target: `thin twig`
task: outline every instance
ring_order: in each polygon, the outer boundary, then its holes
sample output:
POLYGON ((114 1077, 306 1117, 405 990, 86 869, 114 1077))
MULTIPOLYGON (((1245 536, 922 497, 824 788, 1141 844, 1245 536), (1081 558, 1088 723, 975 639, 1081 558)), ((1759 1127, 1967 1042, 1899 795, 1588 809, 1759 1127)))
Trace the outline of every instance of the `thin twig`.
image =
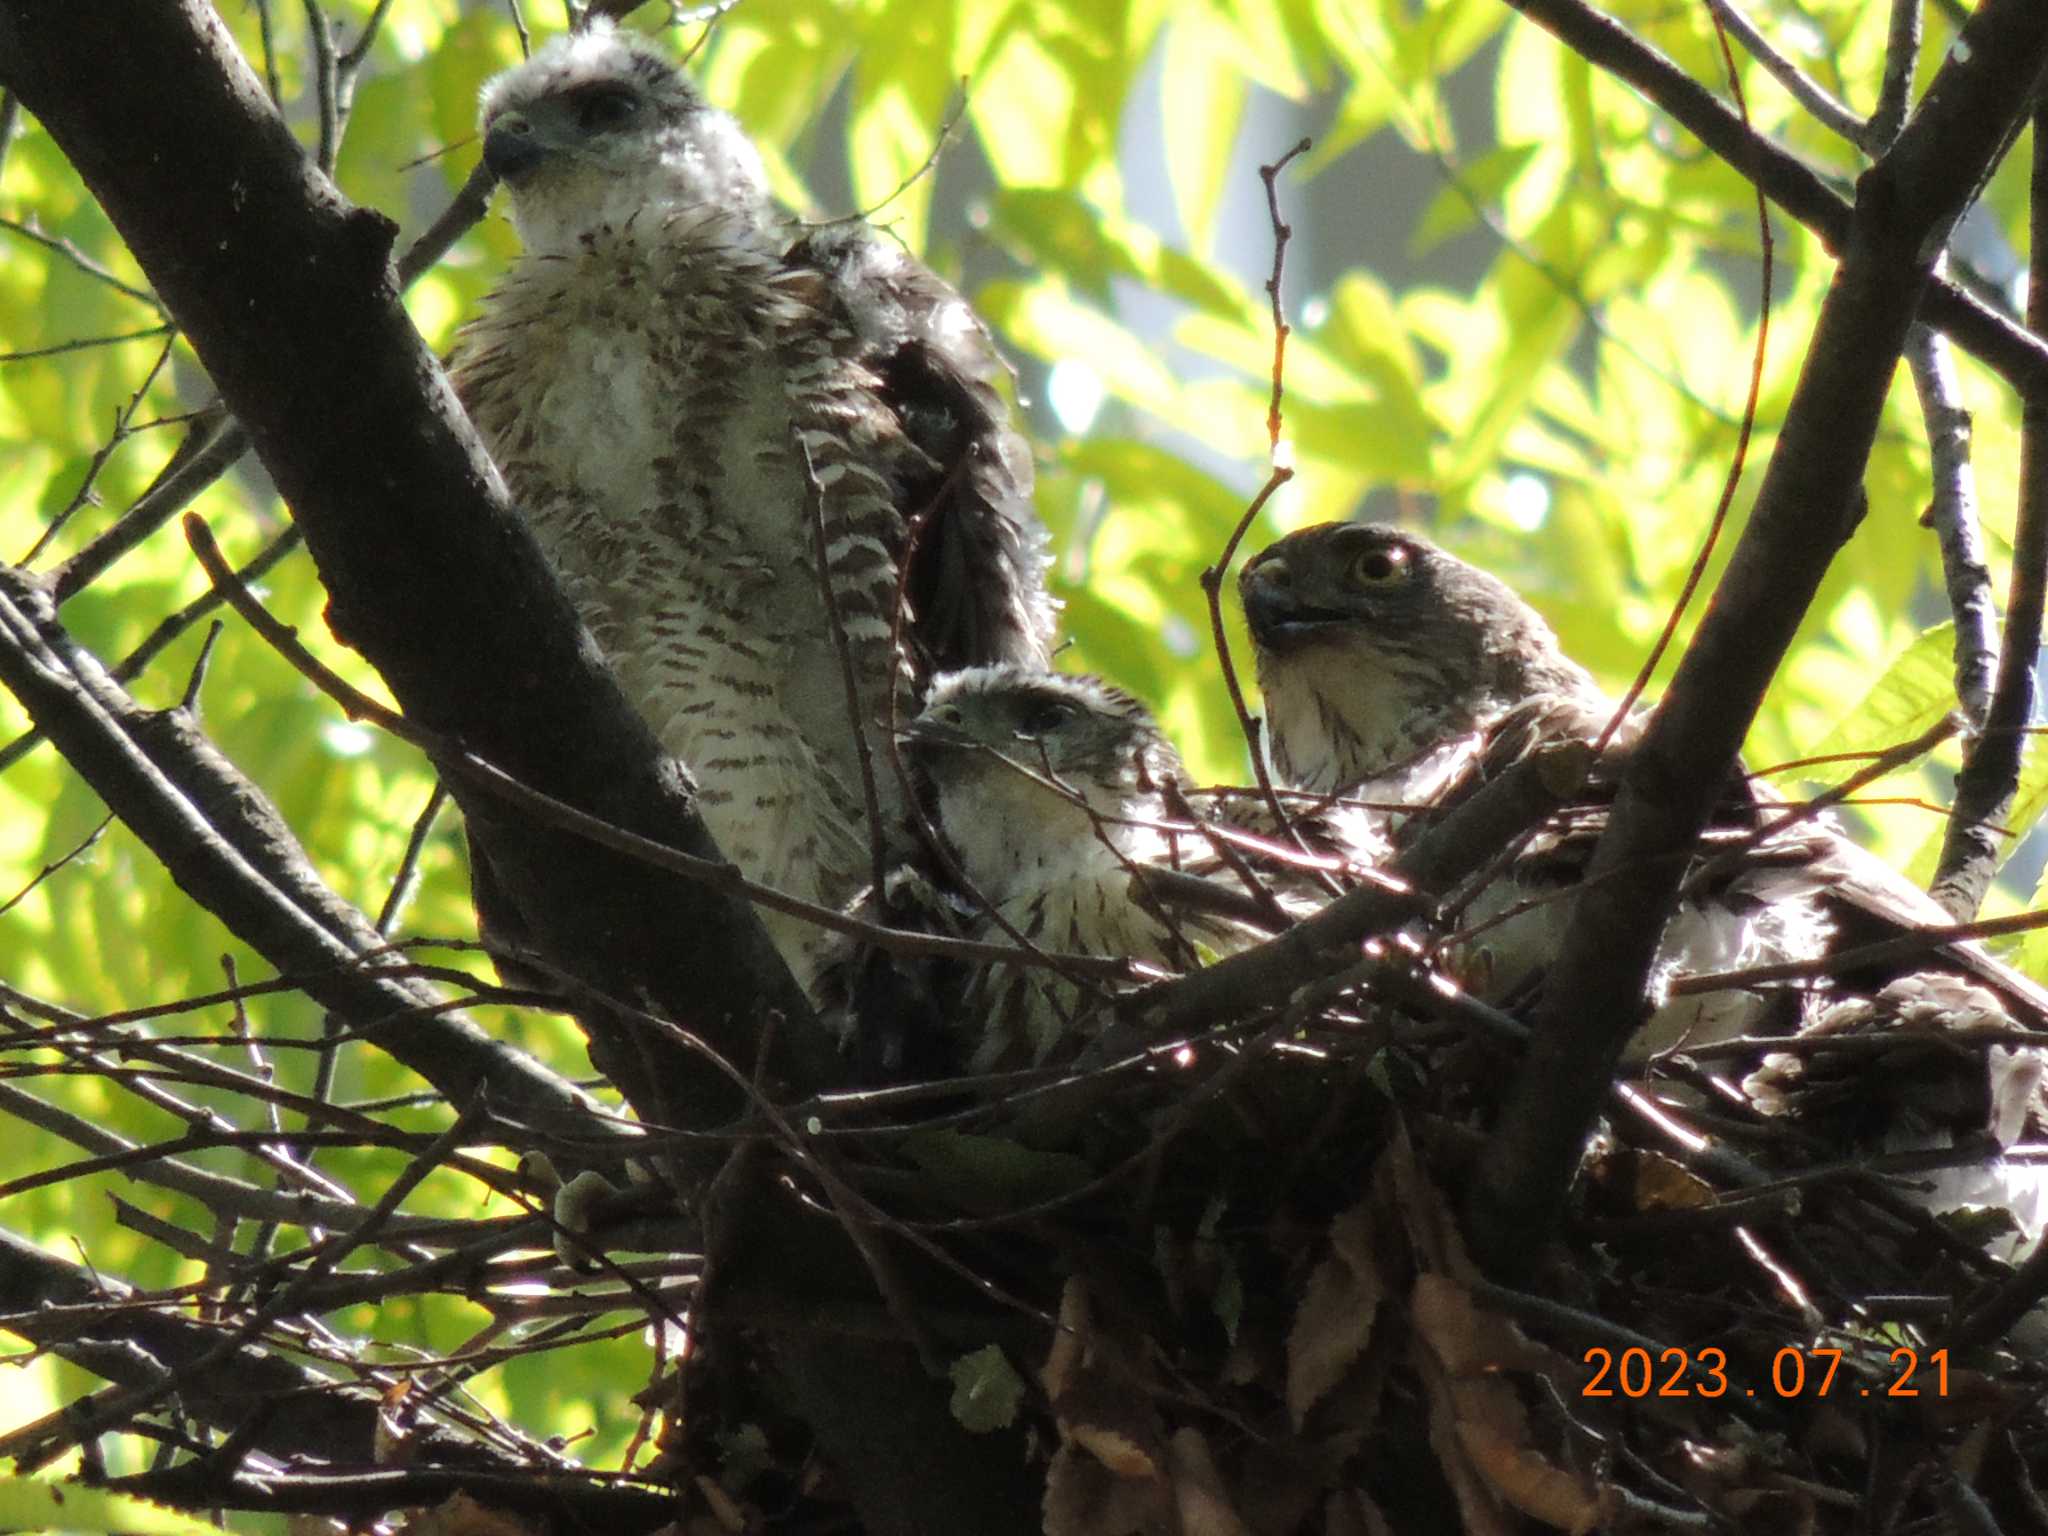
POLYGON ((436 780, 425 806, 415 821, 389 891, 375 921, 377 931, 388 938, 417 884, 418 864, 434 825, 448 798, 446 787, 436 780))
POLYGON ((1863 145, 1867 126, 1859 116, 1775 47, 1733 0, 1707 0, 1717 23, 1733 35, 1750 55, 1756 59, 1817 122, 1852 144, 1863 145))
POLYGON ((200 701, 206 675, 214 650, 225 627, 221 621, 217 620, 210 625, 189 673, 187 682, 177 707, 197 719, 200 701))
POLYGON ((168 314, 160 298, 151 291, 130 284, 87 255, 69 239, 54 237, 44 232, 33 218, 22 220, 0 217, 0 228, 21 236, 63 257, 82 273, 128 298, 145 305, 163 315, 168 314))
POLYGON ((948 112, 924 159, 890 192, 871 207, 840 219, 825 221, 826 224, 869 222, 917 183, 932 172, 963 118, 968 106, 969 79, 962 77, 958 82, 958 97, 948 112))
POLYGON ((177 334, 172 330, 141 382, 117 412, 111 433, 96 449, 88 463, 79 486, 61 509, 51 517, 31 547, 18 563, 25 566, 33 563, 81 507, 97 500, 94 487, 107 462, 132 433, 131 423, 143 400, 170 359, 177 334))
POLYGON ((1888 150, 1905 122, 1920 51, 1922 26, 1920 0, 1892 0, 1884 72, 1876 105, 1860 140, 1873 157, 1888 150))
MULTIPOLYGON (((218 591, 210 587, 190 603, 161 619, 139 645, 109 671, 112 680, 123 685, 139 677, 158 656, 193 625, 223 605, 224 599, 218 591)), ((254 584, 302 542, 302 533, 293 524, 235 573, 244 584, 254 584)), ((32 726, 0 749, 0 772, 4 772, 45 739, 40 729, 32 726)))
POLYGON ((1903 960, 1917 960, 1933 952, 1961 942, 2008 937, 2048 927, 2048 909, 2035 909, 1996 918, 1915 928, 1900 936, 1834 952, 1816 959, 1722 971, 1697 973, 1674 980, 1668 989, 1673 996, 1846 974, 1903 960))
POLYGON ((135 331, 80 338, 42 347, 8 352, 0 352, 0 364, 24 361, 168 336, 175 328, 167 323, 135 331))
MULTIPOLYGON (((1687 72, 1588 0, 1508 0, 1515 10, 1539 24, 1594 66, 1627 83, 1672 117, 1745 178, 1753 180, 1788 213, 1821 236, 1829 250, 1840 253, 1846 246, 1855 214, 1849 202, 1810 165, 1745 124, 1687 72)), ((2048 344, 1955 283, 1937 279, 1929 284, 1920 308, 1923 316, 2019 389, 2048 379, 2048 344)))
POLYGON ((273 105, 281 107, 283 100, 282 88, 276 61, 274 26, 269 0, 252 0, 257 16, 264 79, 267 94, 273 105))
POLYGON ((332 175, 339 148, 341 125, 337 91, 336 52, 328 19, 317 0, 304 0, 312 58, 312 73, 315 87, 318 131, 316 162, 323 173, 332 175))
POLYGON ((47 880, 84 855, 94 847, 112 824, 113 818, 111 814, 100 820, 92 830, 76 845, 53 861, 47 864, 13 895, 0 904, 0 916, 4 916, 47 880))
POLYGON ((1835 806, 1850 802, 1860 789, 1924 757, 1957 733, 1958 720, 1948 714, 1917 736, 1878 755, 1840 783, 1794 806, 1766 805, 1766 817, 1757 828, 1731 847, 1718 852, 1688 876, 1684 890, 1687 895, 1697 894, 1743 865, 1762 845, 1799 824, 1811 821, 1835 806))
MULTIPOLYGON (((196 426, 188 449, 175 456, 148 491, 96 539, 48 575, 53 595, 60 606, 139 545, 235 465, 250 446, 245 432, 217 403, 202 413, 203 428, 196 426)), ((406 249, 395 265, 400 288, 408 287, 435 264, 485 213, 495 178, 481 160, 449 205, 406 249)))
POLYGON ((1255 778, 1282 836, 1307 849, 1274 788, 1266 761, 1260 722, 1251 714, 1236 670, 1222 616, 1221 590, 1240 544, 1273 495, 1294 477, 1292 465, 1281 462, 1285 345, 1291 329, 1285 318, 1282 295, 1286 248, 1293 231, 1280 214, 1276 179, 1287 164, 1313 147, 1305 137, 1274 162, 1259 167, 1273 233, 1273 264, 1266 283, 1274 337, 1267 422, 1271 468, 1268 478, 1233 528, 1216 563, 1204 569, 1199 580, 1208 606, 1212 635, 1224 681, 1250 755, 1255 778))
POLYGON ((340 54, 337 61, 338 73, 345 79, 352 79, 365 63, 394 0, 377 0, 372 13, 365 21, 356 41, 340 54))

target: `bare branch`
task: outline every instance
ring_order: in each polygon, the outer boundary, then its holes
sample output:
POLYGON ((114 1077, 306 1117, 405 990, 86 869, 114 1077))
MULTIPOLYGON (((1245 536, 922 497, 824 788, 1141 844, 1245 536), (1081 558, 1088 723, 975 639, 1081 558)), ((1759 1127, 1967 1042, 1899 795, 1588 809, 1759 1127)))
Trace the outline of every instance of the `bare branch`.
POLYGON ((1861 143, 1875 155, 1890 149, 1904 123, 1910 104, 1910 95, 1921 44, 1921 0, 1892 0, 1885 65, 1878 100, 1864 131, 1861 143))
POLYGON ((1717 20, 1758 61, 1815 120, 1830 131, 1856 145, 1863 144, 1866 125, 1861 118, 1778 49, 1764 35, 1734 0, 1707 0, 1717 20))
POLYGON ((1976 488, 1970 457, 1972 421, 1961 400, 1960 385, 1946 338, 1923 325, 1914 325, 1905 350, 1928 435, 1933 485, 1931 502, 1922 520, 1935 531, 1940 551, 1948 600, 1955 626, 1954 663, 1956 694, 1964 716, 1973 730, 1981 727, 1989 711, 1999 652, 1995 607, 1978 514, 1976 488))
MULTIPOLYGON (((2042 636, 2044 595, 2048 595, 2048 390, 2033 390, 2023 398, 2020 469, 2010 588, 1996 686, 1956 781, 1954 808, 1931 893, 1959 920, 1975 914, 1996 872, 2004 839, 1999 824, 2006 820, 2017 791, 2034 706, 2035 676, 2042 636)), ((2048 108, 2034 113, 2035 136, 2029 188, 2031 237, 2036 251, 2048 251, 2048 108)), ((2048 325, 2048 271, 2037 261, 2028 276, 2027 322, 2038 333, 2048 325)))

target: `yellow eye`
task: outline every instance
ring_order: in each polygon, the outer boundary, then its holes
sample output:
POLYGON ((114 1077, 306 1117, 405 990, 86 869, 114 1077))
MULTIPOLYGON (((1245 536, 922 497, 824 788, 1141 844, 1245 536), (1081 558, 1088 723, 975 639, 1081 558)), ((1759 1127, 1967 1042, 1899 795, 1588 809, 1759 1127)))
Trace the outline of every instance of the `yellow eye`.
POLYGON ((1381 586, 1403 579, 1408 575, 1409 561, 1407 551, 1396 545, 1369 548, 1354 560, 1351 567, 1351 575, 1355 583, 1362 586, 1381 586))

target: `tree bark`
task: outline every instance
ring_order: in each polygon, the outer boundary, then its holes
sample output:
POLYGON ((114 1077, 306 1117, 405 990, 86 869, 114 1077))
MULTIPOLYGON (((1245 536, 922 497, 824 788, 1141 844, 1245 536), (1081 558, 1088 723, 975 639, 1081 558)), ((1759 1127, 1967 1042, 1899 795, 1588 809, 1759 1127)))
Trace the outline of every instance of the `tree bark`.
MULTIPOLYGON (((0 5, 0 75, 71 159, 166 302, 291 508, 328 589, 330 628, 374 663, 409 716, 529 784, 595 815, 699 857, 718 857, 684 775, 625 702, 555 582, 431 355, 400 305, 390 258, 395 226, 379 213, 354 206, 320 173, 278 115, 210 7, 195 0, 12 0, 0 5)), ((776 1096, 829 1078, 830 1048, 747 902, 512 814, 458 778, 450 784, 537 949, 597 994, 651 1001, 776 1096)), ((620 1086, 648 1121, 708 1126, 733 1117, 741 1097, 724 1075, 627 1023, 598 1024, 601 1045, 644 1070, 620 1071, 620 1086)))

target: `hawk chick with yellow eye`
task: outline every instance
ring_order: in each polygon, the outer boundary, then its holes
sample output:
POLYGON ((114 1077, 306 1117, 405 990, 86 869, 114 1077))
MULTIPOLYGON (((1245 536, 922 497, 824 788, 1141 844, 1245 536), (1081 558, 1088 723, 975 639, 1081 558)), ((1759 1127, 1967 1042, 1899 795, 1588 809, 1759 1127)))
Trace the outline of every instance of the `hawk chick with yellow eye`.
MULTIPOLYGON (((1388 525, 1322 524, 1285 537, 1247 563, 1240 582, 1278 773, 1302 787, 1412 806, 1447 804, 1534 747, 1557 741, 1597 742, 1617 708, 1562 651, 1549 624, 1505 584, 1414 533, 1388 525)), ((1928 1041, 1963 1025, 2048 1028, 2048 993, 1972 943, 1933 939, 1906 955, 1827 975, 1838 953, 1948 925, 1940 905, 1819 817, 1798 819, 1732 762, 1728 787, 1662 942, 1652 982, 1652 1013, 1631 1044, 1633 1056, 1803 1026, 1810 1040, 1870 1028, 1919 1030, 1928 1041), (1815 961, 1822 973, 1803 983, 1671 995, 1679 977, 1815 961)), ((1562 944, 1572 896, 1607 817, 1605 804, 1642 729, 1637 718, 1620 722, 1580 801, 1537 829, 1505 875, 1477 893, 1462 917, 1488 987, 1503 993, 1543 970, 1562 944)), ((2007 1143, 2026 1125, 2042 1126, 2048 1051, 2026 1046, 1987 1055, 1949 1123, 2007 1143)), ((2048 1222, 2048 1183, 2034 1166, 1992 1160, 1932 1175, 1923 1197, 1930 1210, 2000 1205, 2033 1234, 2048 1222)), ((1789 1100, 1799 1065, 1772 1064, 1750 1081, 1759 1101, 1789 1100)), ((1398 844, 1425 823, 1409 817, 1394 832, 1398 844)))
MULTIPOLYGON (((906 713, 935 669, 1045 656, 1053 624, 1028 451, 1009 424, 993 342, 957 292, 864 224, 803 227, 773 202, 754 146, 653 44, 598 19, 491 81, 481 98, 485 159, 507 187, 523 254, 456 343, 453 380, 530 524, 632 703, 699 779, 702 814, 722 851, 753 878, 826 906, 848 901, 869 870, 859 754, 823 590, 829 586, 850 646, 862 730, 873 734, 892 697, 906 713), (898 583, 908 591, 905 657, 890 645, 898 583), (813 496, 824 527, 825 571, 814 560, 813 496)), ((803 978, 824 945, 815 929, 771 915, 769 929, 803 978)), ((893 833, 902 807, 893 779, 877 775, 885 827, 893 833)))
MULTIPOLYGON (((1418 806, 1457 796, 1532 747, 1551 741, 1598 739, 1616 707, 1562 650, 1549 624, 1506 585, 1413 532, 1384 525, 1327 524, 1286 536, 1246 564, 1241 586, 1279 772, 1304 787, 1418 806)), ((1744 843, 1733 867, 1703 886, 1696 880, 1665 937, 1661 976, 1817 959, 1837 945, 1944 924, 1947 916, 1933 901, 1818 818, 1789 823, 1759 840, 1751 835, 1785 810, 1731 763, 1729 790, 1705 845, 1744 843)), ((1597 802, 1573 809, 1532 841, 1501 891, 1483 896, 1474 913, 1537 903, 1489 937, 1509 983, 1541 965, 1561 941, 1568 901, 1555 899, 1577 879, 1605 817, 1597 802)), ((1933 957, 2000 990, 2028 1017, 2040 1017, 2048 996, 1973 945, 1946 944, 1933 957)), ((1644 1043, 1657 1046, 1704 1042, 1748 1029, 1759 1020, 1756 1006, 1733 1006, 1718 1015, 1694 1005, 1683 1032, 1663 1038, 1675 1018, 1654 1020, 1644 1043)), ((1635 718, 1619 724, 1588 793, 1609 792, 1641 729, 1635 718)))

